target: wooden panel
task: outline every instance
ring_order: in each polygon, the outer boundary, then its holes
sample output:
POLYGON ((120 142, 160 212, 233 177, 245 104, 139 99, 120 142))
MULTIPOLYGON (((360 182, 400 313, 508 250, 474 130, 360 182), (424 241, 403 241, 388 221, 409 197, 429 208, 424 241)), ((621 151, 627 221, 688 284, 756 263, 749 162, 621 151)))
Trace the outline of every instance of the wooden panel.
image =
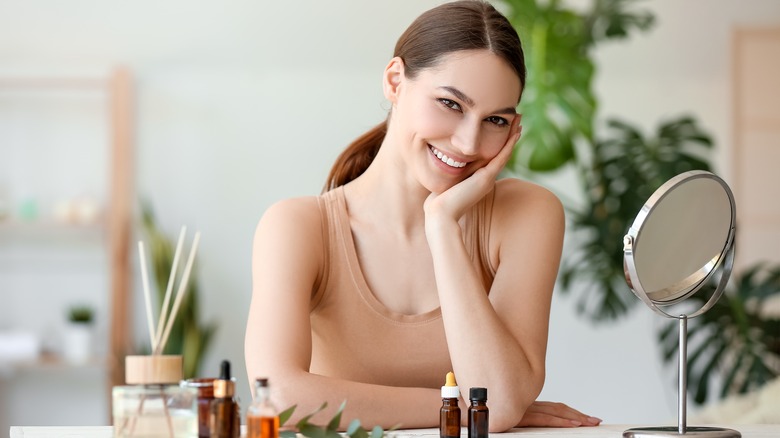
POLYGON ((758 29, 740 29, 734 32, 733 56, 734 124, 733 167, 734 180, 731 184, 734 190, 737 204, 738 235, 736 263, 741 269, 761 260, 780 265, 780 80, 780 28, 762 28, 758 29))

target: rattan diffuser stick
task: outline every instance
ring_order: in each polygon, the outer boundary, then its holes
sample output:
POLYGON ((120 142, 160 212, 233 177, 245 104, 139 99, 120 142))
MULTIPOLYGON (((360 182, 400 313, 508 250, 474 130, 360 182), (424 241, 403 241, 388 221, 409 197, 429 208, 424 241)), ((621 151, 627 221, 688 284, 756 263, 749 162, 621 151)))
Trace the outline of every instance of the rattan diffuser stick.
POLYGON ((169 316, 160 342, 157 344, 153 354, 161 354, 165 347, 179 308, 186 294, 189 277, 194 261, 196 255, 200 237, 200 232, 196 232, 194 238, 185 269, 177 291, 174 303, 169 316))
POLYGON ((166 322, 166 317, 170 302, 170 298, 178 267, 181 251, 186 231, 186 226, 182 226, 177 243, 166 289, 163 302, 161 306, 160 316, 158 319, 157 327, 152 345, 152 351, 156 351, 159 344, 160 344, 163 332, 166 322))

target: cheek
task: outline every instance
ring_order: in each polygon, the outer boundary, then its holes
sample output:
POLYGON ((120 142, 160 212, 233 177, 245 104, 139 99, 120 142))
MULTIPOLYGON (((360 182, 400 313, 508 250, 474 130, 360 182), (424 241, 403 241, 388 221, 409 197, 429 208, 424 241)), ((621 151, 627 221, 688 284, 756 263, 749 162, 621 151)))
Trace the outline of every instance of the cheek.
POLYGON ((506 142, 509 130, 507 129, 498 131, 489 129, 483 133, 481 147, 485 157, 491 159, 499 153, 506 142))
POLYGON ((427 102, 419 102, 412 113, 409 121, 416 127, 416 131, 424 136, 433 138, 451 135, 458 122, 457 116, 453 113, 449 113, 427 102))

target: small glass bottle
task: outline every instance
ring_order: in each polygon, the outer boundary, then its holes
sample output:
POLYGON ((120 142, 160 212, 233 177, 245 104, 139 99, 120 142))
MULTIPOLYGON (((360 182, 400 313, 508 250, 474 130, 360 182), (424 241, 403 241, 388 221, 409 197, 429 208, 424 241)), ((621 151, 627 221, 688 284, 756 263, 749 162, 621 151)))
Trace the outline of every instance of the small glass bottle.
POLYGON ((471 404, 468 410, 468 416, 467 420, 468 428, 468 438, 488 438, 489 434, 489 410, 486 404, 487 398, 487 388, 477 387, 472 387, 470 390, 470 397, 471 404))
POLYGON ((247 419, 246 423, 247 429, 247 438, 279 438, 279 417, 277 409, 270 400, 270 390, 269 383, 267 378, 258 378, 255 382, 255 394, 254 401, 251 406, 247 409, 247 419))
POLYGON ((198 434, 198 438, 210 438, 210 427, 209 423, 210 407, 211 402, 214 398, 214 382, 215 378, 192 378, 182 382, 181 386, 197 389, 198 434))
POLYGON ((224 360, 221 365, 220 378, 214 380, 214 400, 211 401, 209 418, 210 432, 212 438, 239 438, 240 434, 240 411, 238 403, 235 398, 235 386, 230 375, 230 362, 224 360))
POLYGON ((461 431, 461 413, 458 402, 460 396, 459 389, 456 383, 454 373, 450 372, 446 376, 446 384, 441 388, 442 402, 442 406, 440 410, 440 438, 459 438, 461 431))

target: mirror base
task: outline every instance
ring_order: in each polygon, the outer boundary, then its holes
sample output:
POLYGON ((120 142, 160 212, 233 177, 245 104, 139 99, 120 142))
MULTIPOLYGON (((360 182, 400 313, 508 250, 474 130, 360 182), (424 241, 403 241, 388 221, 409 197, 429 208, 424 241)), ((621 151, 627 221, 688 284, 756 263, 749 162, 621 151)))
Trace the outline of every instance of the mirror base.
POLYGON ((731 429, 712 427, 688 427, 683 435, 677 427, 647 427, 645 428, 634 428, 624 431, 623 438, 647 438, 670 437, 684 437, 688 436, 706 438, 741 438, 740 432, 731 429))

